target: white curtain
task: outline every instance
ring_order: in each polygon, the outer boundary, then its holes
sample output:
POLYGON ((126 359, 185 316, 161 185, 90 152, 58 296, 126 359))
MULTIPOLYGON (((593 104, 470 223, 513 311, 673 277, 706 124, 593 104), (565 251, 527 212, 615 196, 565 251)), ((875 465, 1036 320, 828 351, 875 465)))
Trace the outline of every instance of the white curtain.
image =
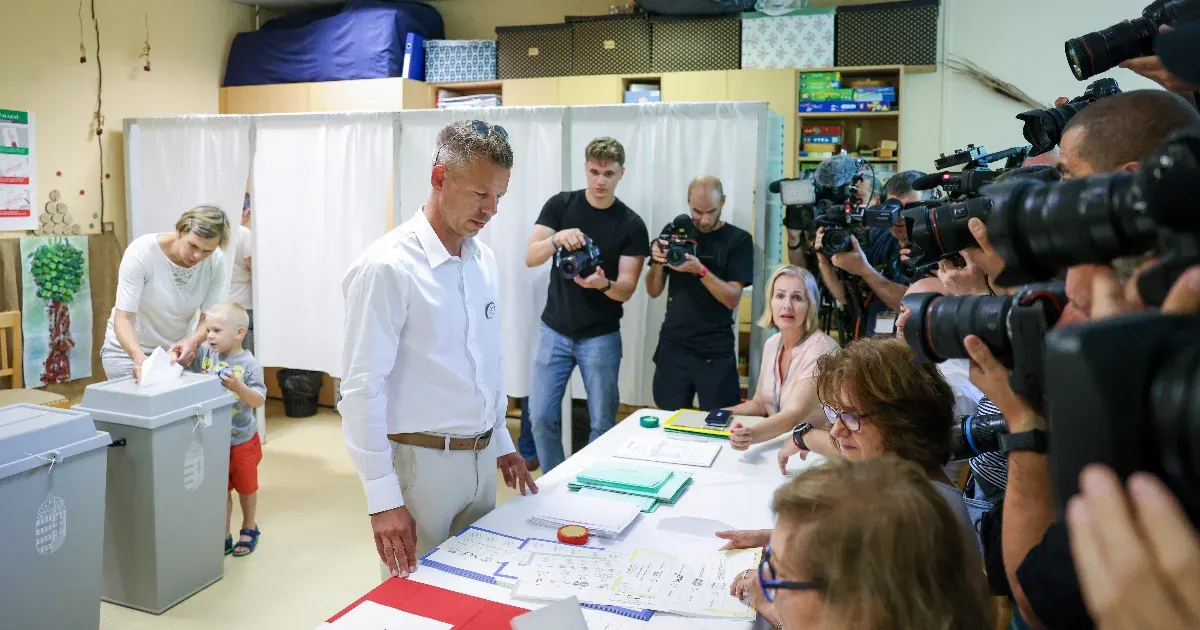
MULTIPOLYGON (((721 179, 727 198, 721 218, 754 234, 752 222, 760 132, 761 103, 678 103, 571 108, 568 120, 569 189, 586 187, 584 150, 588 142, 599 136, 612 136, 622 143, 626 152, 625 174, 616 191, 617 196, 642 218, 652 239, 678 214, 689 212, 686 195, 688 182, 697 175, 712 175, 721 179)), ((666 294, 653 301, 647 297, 644 272, 634 296, 625 304, 621 327, 623 355, 620 371, 621 402, 632 405, 652 404, 653 357, 666 309, 666 294)), ((582 379, 577 371, 572 381, 572 396, 584 398, 582 379)))
MULTIPOLYGON (((147 233, 172 232, 182 212, 199 205, 213 205, 223 210, 233 227, 240 225, 244 196, 247 187, 251 157, 250 138, 251 117, 245 116, 186 116, 177 118, 138 119, 130 124, 127 134, 129 207, 128 238, 132 240, 147 233)), ((236 251, 238 231, 233 229, 226 252, 236 251)), ((226 265, 231 273, 233 265, 226 265)))
POLYGON ((345 271, 366 247, 386 232, 392 159, 394 114, 330 114, 322 115, 263 117, 256 122, 253 182, 255 247, 253 254, 256 354, 260 364, 321 371, 340 379, 344 313, 341 283, 345 271))
POLYGON ((531 365, 541 316, 546 300, 550 263, 536 269, 525 267, 524 258, 527 242, 545 201, 563 189, 563 124, 565 107, 530 108, 506 107, 468 110, 411 111, 399 113, 400 139, 396 152, 396 224, 406 221, 418 211, 430 194, 430 173, 437 133, 446 125, 456 120, 477 119, 504 127, 513 149, 514 162, 507 194, 501 199, 497 214, 480 234, 480 239, 495 251, 500 275, 500 306, 506 385, 509 396, 520 397, 528 395, 531 365))

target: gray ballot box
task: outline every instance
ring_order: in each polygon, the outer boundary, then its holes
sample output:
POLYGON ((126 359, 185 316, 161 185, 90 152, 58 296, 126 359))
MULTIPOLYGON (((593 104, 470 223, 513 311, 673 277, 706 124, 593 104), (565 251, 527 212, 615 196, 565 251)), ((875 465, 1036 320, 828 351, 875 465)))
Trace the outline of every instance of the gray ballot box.
POLYGON ((163 612, 223 577, 226 504, 232 407, 237 398, 226 390, 216 376, 184 372, 178 380, 139 388, 131 376, 87 386, 80 409, 90 414, 98 427, 110 433, 115 443, 108 457, 102 589, 102 600, 155 614, 163 612))
POLYGON ((101 560, 105 504, 106 447, 112 442, 109 434, 98 431, 87 413, 28 404, 16 404, 0 408, 0 613, 0 628, 97 628, 100 620, 101 560))

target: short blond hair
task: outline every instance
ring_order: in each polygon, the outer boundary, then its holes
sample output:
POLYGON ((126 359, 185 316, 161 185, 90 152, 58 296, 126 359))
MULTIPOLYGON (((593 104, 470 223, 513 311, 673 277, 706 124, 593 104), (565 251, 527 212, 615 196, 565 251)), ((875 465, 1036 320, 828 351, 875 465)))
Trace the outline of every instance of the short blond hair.
POLYGON ((623 146, 617 139, 610 137, 599 137, 591 141, 587 146, 585 150, 585 156, 586 160, 611 163, 616 163, 624 166, 625 160, 625 151, 623 146))
POLYGON ((794 478, 776 491, 773 503, 780 527, 793 528, 785 546, 774 560, 801 578, 815 583, 826 608, 826 627, 883 630, 934 628, 942 630, 973 630, 992 627, 992 612, 985 576, 971 532, 959 521, 945 498, 938 493, 928 475, 916 465, 889 454, 865 461, 836 459, 794 478))
POLYGON ((227 302, 215 304, 207 313, 208 316, 213 318, 220 319, 237 328, 249 328, 249 316, 247 311, 239 305, 227 302))
POLYGON ((819 323, 819 292, 817 282, 813 274, 806 269, 793 265, 785 264, 777 268, 771 276, 767 284, 766 304, 763 313, 757 323, 761 328, 770 329, 777 328, 774 321, 771 301, 776 280, 784 275, 800 279, 805 286, 806 300, 808 309, 804 324, 804 332, 810 332, 818 329, 819 323))
POLYGON ((217 239, 221 248, 227 247, 231 232, 230 223, 224 212, 215 206, 207 205, 200 205, 183 213, 175 226, 178 234, 182 235, 190 233, 204 239, 217 239))

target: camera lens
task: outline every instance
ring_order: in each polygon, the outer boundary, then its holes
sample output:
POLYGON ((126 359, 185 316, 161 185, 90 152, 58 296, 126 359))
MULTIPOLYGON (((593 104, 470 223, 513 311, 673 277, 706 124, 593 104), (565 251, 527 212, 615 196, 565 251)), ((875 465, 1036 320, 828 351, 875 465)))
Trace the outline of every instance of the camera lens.
POLYGON ((988 232, 992 247, 1006 264, 997 280, 1001 285, 1010 286, 1052 279, 1068 267, 1083 264, 1106 264, 1116 257, 1139 255, 1154 248, 1157 242, 1156 226, 1132 173, 1118 173, 1049 184, 1035 180, 1017 180, 990 186, 985 194, 992 202, 992 211, 988 221, 988 232))
MULTIPOLYGON (((1195 337, 1191 337, 1191 343, 1183 340, 1187 337, 1179 336, 1180 346, 1169 357, 1153 379, 1150 390, 1150 398, 1158 440, 1162 450, 1162 466, 1168 477, 1180 480, 1194 489, 1200 480, 1200 344, 1195 343, 1195 337)), ((1196 318, 1188 318, 1193 320, 1191 328, 1194 333, 1196 318)))
POLYGON ((1012 300, 1012 296, 946 296, 930 293, 905 296, 902 304, 911 312, 903 330, 904 338, 916 353, 918 363, 939 363, 947 359, 970 358, 962 342, 967 335, 976 335, 989 347, 998 360, 1007 364, 1011 359, 1012 351, 1007 322, 1012 300))
POLYGON ((579 272, 579 267, 574 256, 561 258, 559 268, 560 274, 565 278, 570 279, 576 277, 579 272))
POLYGON ((1156 25, 1145 17, 1139 17, 1129 21, 1118 23, 1105 30, 1094 32, 1069 40, 1065 44, 1065 53, 1073 73, 1078 80, 1085 80, 1110 69, 1127 60, 1153 54, 1155 38, 1157 33, 1156 25))
POLYGON ((985 196, 963 202, 943 205, 933 208, 914 208, 904 212, 905 219, 911 219, 910 238, 914 244, 922 250, 938 258, 961 251, 977 244, 968 226, 970 218, 979 218, 986 222, 991 212, 992 201, 985 196))
POLYGON ((853 251, 849 233, 843 229, 827 229, 823 232, 822 241, 822 252, 828 255, 853 251))
POLYGON ((686 260, 685 252, 682 248, 675 246, 670 246, 666 254, 668 265, 673 266, 678 266, 683 264, 686 260))
POLYGON ((988 414, 976 416, 967 416, 960 419, 953 427, 952 438, 951 461, 955 461, 967 459, 986 453, 998 452, 1000 448, 999 440, 1001 435, 1008 432, 1005 418, 1000 414, 988 414))

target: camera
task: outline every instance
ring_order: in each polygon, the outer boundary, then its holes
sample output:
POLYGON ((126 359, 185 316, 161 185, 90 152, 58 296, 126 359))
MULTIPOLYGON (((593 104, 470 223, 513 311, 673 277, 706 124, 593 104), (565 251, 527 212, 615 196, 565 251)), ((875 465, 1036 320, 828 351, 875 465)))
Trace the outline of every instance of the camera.
POLYGON ((686 262, 686 255, 697 256, 698 242, 694 239, 695 224, 688 214, 680 214, 670 223, 665 226, 656 240, 666 243, 666 257, 668 266, 678 266, 686 262))
POLYGON ((1122 172, 1048 184, 1032 180, 1019 180, 991 185, 984 196, 992 202, 987 222, 990 243, 1006 265, 996 281, 1006 286, 1049 280, 1071 266, 1083 264, 1107 264, 1117 257, 1142 255, 1154 249, 1163 259, 1140 274, 1138 281, 1139 294, 1147 304, 1160 305, 1170 287, 1188 266, 1200 262, 1200 212, 1195 212, 1191 190, 1200 176, 1200 128, 1195 127, 1175 132, 1155 152, 1143 160, 1137 173, 1122 172))
POLYGON ((589 237, 584 236, 584 246, 569 252, 563 246, 557 249, 555 255, 555 263, 562 277, 569 280, 579 276, 586 277, 591 276, 602 263, 600 250, 589 237))
POLYGON ((940 187, 954 201, 979 197, 983 188, 1009 169, 1019 167, 1029 154, 1030 147, 1026 146, 1009 148, 995 153, 988 153, 986 147, 969 144, 966 150, 957 150, 949 157, 943 155, 935 161, 936 172, 918 178, 912 183, 913 190, 931 190, 940 187), (990 169, 989 164, 1006 159, 1004 168, 994 171, 990 169), (958 172, 951 172, 944 170, 961 164, 964 168, 958 172))
POLYGON ((1046 339, 1046 373, 1052 385, 1046 398, 1052 453, 1050 462, 1058 508, 1061 514, 1067 499, 1078 492, 1077 479, 1083 466, 1095 462, 1110 465, 1123 479, 1135 471, 1148 471, 1160 477, 1180 501, 1192 522, 1200 525, 1200 317, 1141 313, 1069 327, 1051 332, 1046 339))
POLYGON ((1156 40, 1160 25, 1174 25, 1177 21, 1200 17, 1200 0, 1157 0, 1144 8, 1140 17, 1119 23, 1101 31, 1093 32, 1065 42, 1065 53, 1072 72, 1078 80, 1085 80, 1114 67, 1127 60, 1154 54, 1156 40))
POLYGON ((1030 151, 1031 156, 1041 155, 1052 149, 1060 143, 1062 134, 1069 120, 1087 106, 1102 98, 1122 93, 1115 79, 1105 78, 1091 83, 1082 95, 1061 106, 1044 109, 1030 110, 1018 115, 1017 119, 1024 121, 1023 134, 1032 147, 1030 151))
POLYGON ((1002 414, 969 415, 961 418, 953 425, 950 461, 956 461, 969 459, 982 454, 1000 451, 1000 436, 1008 432, 1006 421, 1002 414))
POLYGON ((915 361, 919 363, 939 363, 947 359, 970 358, 962 342, 969 335, 976 335, 986 344, 997 360, 1012 370, 1010 384, 1015 392, 1023 396, 1037 409, 1040 405, 1042 390, 1042 363, 1044 340, 1047 333, 1057 322, 1067 302, 1064 281, 1024 285, 1012 296, 946 296, 939 294, 914 294, 903 297, 902 304, 911 312, 904 326, 903 337, 916 353, 915 361))
POLYGON ((986 223, 993 203, 988 197, 979 197, 965 201, 929 207, 924 205, 905 210, 903 214, 911 243, 910 249, 917 264, 929 264, 978 244, 968 227, 970 218, 979 218, 986 223))

